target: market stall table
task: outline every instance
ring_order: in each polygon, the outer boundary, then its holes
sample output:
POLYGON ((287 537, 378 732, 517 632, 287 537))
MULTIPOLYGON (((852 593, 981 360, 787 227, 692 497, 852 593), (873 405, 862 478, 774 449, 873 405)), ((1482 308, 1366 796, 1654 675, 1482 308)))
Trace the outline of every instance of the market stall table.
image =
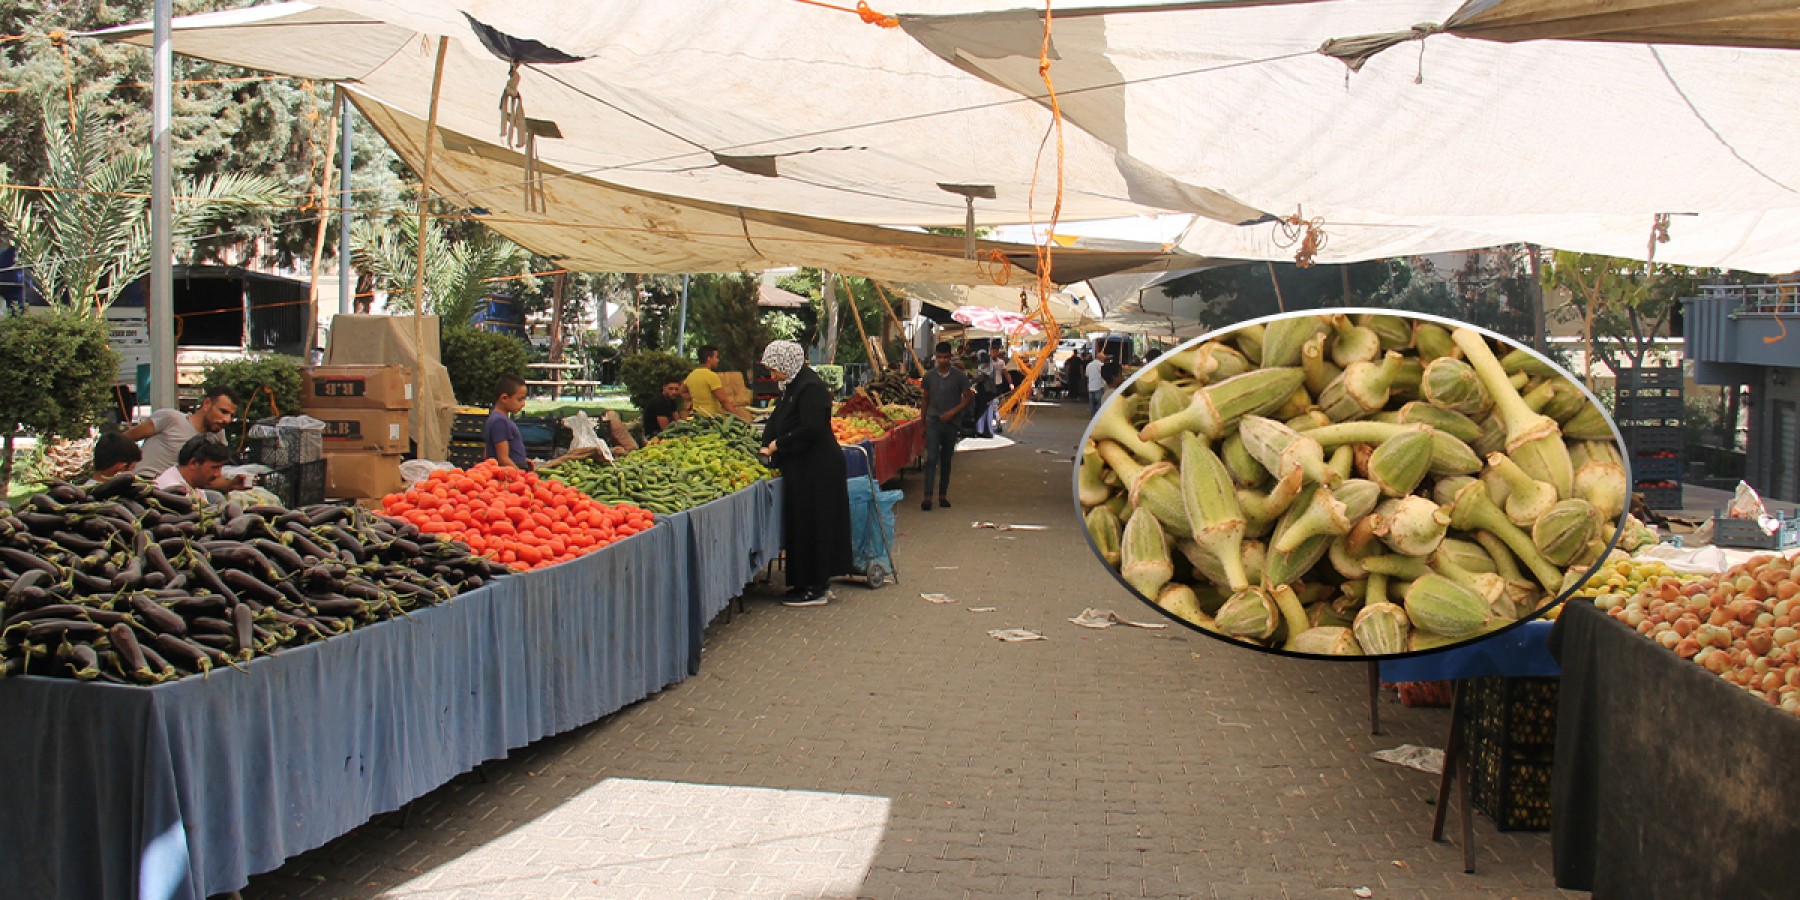
POLYGON ((1379 680, 1388 683, 1449 680, 1455 682, 1450 725, 1434 815, 1432 840, 1442 840, 1452 782, 1458 783, 1463 856, 1466 873, 1475 871, 1473 836, 1473 809, 1468 747, 1463 739, 1464 685, 1468 679, 1484 677, 1556 677, 1560 670, 1546 643, 1554 625, 1546 621, 1529 621, 1494 636, 1445 651, 1379 662, 1379 680))
POLYGON ((697 673, 704 628, 712 622, 762 569, 781 553, 781 489, 779 480, 762 480, 717 500, 665 517, 687 539, 687 554, 691 562, 688 574, 691 597, 690 616, 695 625, 690 638, 690 674, 697 673))
POLYGON ((687 535, 667 522, 642 534, 562 565, 504 579, 435 607, 224 670, 149 688, 31 677, 0 679, 0 717, 29 729, 29 737, 0 742, 0 882, 15 896, 102 898, 202 898, 242 888, 250 878, 425 794, 462 772, 541 738, 587 724, 687 677, 691 650, 687 535))
POLYGON ((867 474, 871 459, 877 484, 885 484, 901 474, 904 469, 921 458, 924 448, 924 428, 922 420, 915 420, 897 425, 878 440, 864 441, 852 446, 861 447, 863 452, 854 452, 846 448, 846 477, 860 477, 867 474))
POLYGON ((1778 709, 1649 640, 1589 603, 1570 603, 1550 637, 1550 648, 1563 665, 1553 775, 1554 877, 1559 888, 1592 891, 1595 898, 1792 897, 1800 887, 1800 783, 1792 775, 1800 755, 1800 718, 1778 709))

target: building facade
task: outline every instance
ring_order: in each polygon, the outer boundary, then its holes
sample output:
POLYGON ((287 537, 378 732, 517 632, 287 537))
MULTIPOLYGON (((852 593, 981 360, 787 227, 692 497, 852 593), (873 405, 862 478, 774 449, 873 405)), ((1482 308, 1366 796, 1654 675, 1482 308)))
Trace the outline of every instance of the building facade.
POLYGON ((1693 364, 1693 379, 1700 384, 1749 386, 1745 480, 1769 498, 1800 502, 1800 279, 1789 278, 1773 284, 1706 286, 1699 297, 1683 298, 1686 354, 1693 364))

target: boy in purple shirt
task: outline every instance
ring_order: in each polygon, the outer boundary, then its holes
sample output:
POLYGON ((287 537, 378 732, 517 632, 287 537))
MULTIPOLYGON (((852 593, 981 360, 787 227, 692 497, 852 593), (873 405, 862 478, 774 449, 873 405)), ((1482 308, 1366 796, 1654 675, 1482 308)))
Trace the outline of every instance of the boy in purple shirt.
POLYGON ((486 455, 504 466, 532 471, 533 465, 527 456, 521 431, 511 417, 525 407, 527 393, 525 381, 518 376, 509 374, 498 378, 496 388, 496 399, 485 425, 486 455))

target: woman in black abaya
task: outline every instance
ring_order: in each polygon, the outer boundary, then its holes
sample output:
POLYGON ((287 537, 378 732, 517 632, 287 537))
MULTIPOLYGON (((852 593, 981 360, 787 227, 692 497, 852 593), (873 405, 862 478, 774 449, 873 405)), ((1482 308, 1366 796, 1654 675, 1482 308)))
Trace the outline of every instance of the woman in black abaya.
POLYGON ((851 526, 844 454, 831 429, 832 399, 830 390, 815 371, 807 365, 800 345, 789 341, 775 341, 766 347, 761 361, 785 387, 763 432, 765 450, 781 473, 783 488, 783 543, 787 553, 786 574, 794 599, 785 602, 790 606, 820 606, 833 599, 828 586, 831 578, 852 573, 851 526))

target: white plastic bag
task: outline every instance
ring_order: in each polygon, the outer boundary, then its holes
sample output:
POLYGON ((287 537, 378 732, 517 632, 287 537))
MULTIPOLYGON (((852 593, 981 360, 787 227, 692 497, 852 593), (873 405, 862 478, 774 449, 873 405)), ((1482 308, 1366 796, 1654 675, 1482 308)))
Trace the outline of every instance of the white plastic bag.
POLYGON ((582 411, 563 419, 563 424, 571 430, 572 436, 570 451, 594 448, 610 463, 614 458, 607 443, 598 437, 594 421, 583 411, 582 411))
POLYGON ((1773 535, 1780 526, 1780 521, 1769 514, 1758 493, 1744 481, 1740 481, 1727 512, 1729 518, 1747 519, 1756 521, 1765 535, 1773 535))
POLYGON ((419 482, 427 479, 435 471, 452 469, 456 467, 448 463, 419 459, 402 462, 399 467, 404 487, 409 488, 419 482))

